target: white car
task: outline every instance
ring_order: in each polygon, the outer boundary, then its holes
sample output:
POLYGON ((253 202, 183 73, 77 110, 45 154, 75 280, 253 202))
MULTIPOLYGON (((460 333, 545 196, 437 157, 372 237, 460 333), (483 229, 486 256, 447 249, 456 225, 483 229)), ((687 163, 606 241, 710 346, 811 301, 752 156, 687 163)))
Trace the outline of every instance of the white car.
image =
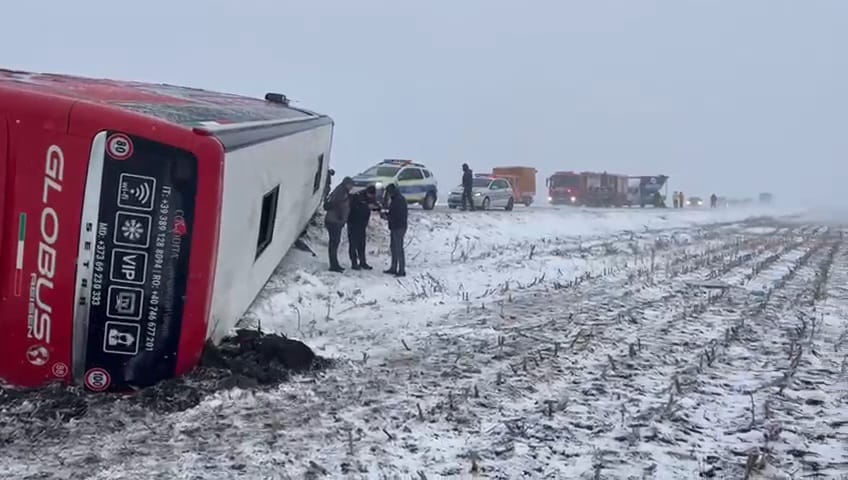
POLYGON ((686 202, 687 206, 698 207, 703 206, 703 201, 700 197, 694 196, 686 200, 686 202))
MULTIPOLYGON (((473 180, 472 187, 472 196, 475 208, 485 210, 492 208, 503 208, 508 211, 513 209, 515 202, 513 189, 509 181, 506 179, 484 174, 477 174, 473 180)), ((448 204, 449 208, 454 209, 462 206, 462 195, 463 189, 461 184, 450 192, 448 199, 448 204)))
POLYGON ((395 184, 408 203, 418 203, 426 210, 432 210, 435 206, 438 193, 438 187, 437 182, 429 169, 422 164, 406 160, 399 160, 387 159, 371 167, 353 178, 354 184, 353 191, 357 191, 370 185, 374 185, 377 190, 377 198, 383 198, 385 187, 389 184, 395 184))

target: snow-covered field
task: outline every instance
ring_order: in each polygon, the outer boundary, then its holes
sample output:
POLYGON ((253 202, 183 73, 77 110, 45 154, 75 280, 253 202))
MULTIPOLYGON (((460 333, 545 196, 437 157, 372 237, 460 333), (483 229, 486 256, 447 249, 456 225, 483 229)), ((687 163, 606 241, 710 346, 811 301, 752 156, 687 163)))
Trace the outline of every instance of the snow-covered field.
POLYGON ((214 478, 745 478, 839 478, 848 471, 848 250, 841 227, 808 222, 803 217, 749 210, 595 210, 529 208, 506 212, 410 211, 407 278, 386 277, 388 238, 380 219, 372 219, 369 250, 373 272, 326 273, 323 232, 314 229, 312 244, 319 257, 295 250, 286 259, 244 322, 305 341, 322 355, 340 359, 333 369, 300 376, 271 390, 222 390, 210 393, 194 408, 169 414, 105 400, 88 405, 86 413, 39 430, 21 427, 32 412, 23 401, 0 417, 4 448, 0 463, 1 478, 199 479, 214 478))

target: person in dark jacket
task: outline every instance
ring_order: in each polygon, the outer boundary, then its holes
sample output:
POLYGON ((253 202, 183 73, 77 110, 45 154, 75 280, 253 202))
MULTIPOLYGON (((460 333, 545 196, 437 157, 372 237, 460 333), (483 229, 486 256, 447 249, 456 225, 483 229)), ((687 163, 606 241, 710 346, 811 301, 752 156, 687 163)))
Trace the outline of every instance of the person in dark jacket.
POLYGON ((716 208, 717 206, 717 198, 716 194, 712 194, 710 198, 711 209, 712 208, 716 208))
POLYGON ((356 270, 363 269, 368 270, 372 270, 371 266, 367 264, 365 255, 366 239, 366 230, 370 219, 372 207, 376 202, 376 190, 375 186, 371 185, 364 189, 350 196, 350 213, 348 218, 347 227, 349 246, 349 253, 351 264, 351 269, 356 270))
POLYGON ((337 253, 341 238, 341 233, 344 226, 348 220, 350 209, 350 191, 353 185, 353 180, 349 177, 345 177, 342 181, 330 194, 325 201, 324 208, 326 210, 325 219, 325 227, 327 228, 329 239, 328 250, 328 254, 330 266, 330 271, 340 273, 344 272, 338 261, 337 253))
POLYGON ((394 184, 387 185, 387 193, 389 197, 389 202, 387 215, 388 225, 390 234, 391 267, 383 273, 391 274, 401 277, 405 276, 405 265, 404 238, 407 230, 408 208, 407 202, 394 184))
POLYGON ((468 164, 463 164, 462 167, 463 172, 462 181, 462 200, 461 207, 462 211, 467 209, 466 205, 468 204, 470 210, 474 211, 473 192, 473 173, 468 164))

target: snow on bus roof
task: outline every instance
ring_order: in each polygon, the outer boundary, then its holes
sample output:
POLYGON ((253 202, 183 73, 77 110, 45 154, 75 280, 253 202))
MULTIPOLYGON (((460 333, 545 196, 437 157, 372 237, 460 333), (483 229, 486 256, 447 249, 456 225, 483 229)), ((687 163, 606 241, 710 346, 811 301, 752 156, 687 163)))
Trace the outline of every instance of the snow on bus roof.
POLYGON ((116 107, 190 127, 299 118, 311 116, 318 117, 318 114, 286 105, 255 98, 174 85, 105 79, 88 78, 68 75, 24 72, 0 69, 0 87, 5 86, 74 98, 81 100, 108 104, 116 107))

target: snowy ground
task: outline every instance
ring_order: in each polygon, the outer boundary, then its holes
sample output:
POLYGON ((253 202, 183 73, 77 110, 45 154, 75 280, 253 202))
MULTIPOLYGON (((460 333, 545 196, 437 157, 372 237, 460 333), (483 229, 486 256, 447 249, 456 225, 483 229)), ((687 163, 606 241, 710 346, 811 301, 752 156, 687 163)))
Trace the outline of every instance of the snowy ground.
POLYGON ((305 341, 320 354, 341 359, 333 369, 296 378, 271 390, 227 390, 210 393, 198 406, 178 413, 161 413, 115 401, 99 403, 71 422, 56 422, 48 431, 14 430, 20 407, 0 423, 6 446, 0 460, 0 478, 474 478, 743 478, 748 470, 752 478, 834 478, 848 471, 848 245, 839 226, 805 222, 803 217, 766 218, 763 212, 734 210, 596 211, 533 208, 504 212, 411 211, 408 239, 408 277, 399 280, 379 273, 387 264, 387 235, 379 219, 373 220, 369 249, 374 272, 326 273, 320 229, 313 232, 318 257, 293 250, 245 321, 305 341))

